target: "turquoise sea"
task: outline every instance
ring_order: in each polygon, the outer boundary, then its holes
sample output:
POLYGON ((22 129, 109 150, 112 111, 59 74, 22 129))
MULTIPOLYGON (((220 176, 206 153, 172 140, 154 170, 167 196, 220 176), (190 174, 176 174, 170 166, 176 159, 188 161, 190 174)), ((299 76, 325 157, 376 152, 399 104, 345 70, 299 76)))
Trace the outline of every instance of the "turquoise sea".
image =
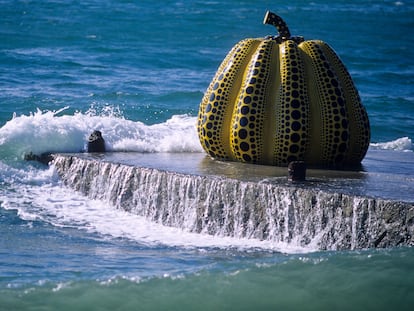
MULTIPOLYGON (((162 226, 130 213, 116 209, 107 202, 92 200, 62 185, 53 168, 23 158, 28 153, 85 151, 88 136, 95 128, 103 132, 109 151, 196 153, 203 152, 198 141, 195 126, 199 103, 219 64, 233 45, 243 38, 275 35, 275 28, 261 23, 265 12, 271 10, 284 17, 293 35, 301 35, 308 39, 320 39, 330 44, 342 59, 354 80, 369 115, 372 132, 370 150, 402 153, 414 157, 414 38, 414 1, 368 0, 329 1, 325 0, 236 1, 38 0, 0 1, 0 310, 385 310, 411 310, 414 303, 414 250, 410 247, 340 251, 320 251, 293 245, 265 245, 260 241, 208 236, 162 226)), ((414 171, 406 178, 414 178, 414 171)))

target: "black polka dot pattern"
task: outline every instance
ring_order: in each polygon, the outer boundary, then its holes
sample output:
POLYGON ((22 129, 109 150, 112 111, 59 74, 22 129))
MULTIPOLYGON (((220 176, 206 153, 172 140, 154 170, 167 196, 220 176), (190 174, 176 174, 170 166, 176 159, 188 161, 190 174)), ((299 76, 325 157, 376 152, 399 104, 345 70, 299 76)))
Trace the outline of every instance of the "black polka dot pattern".
POLYGON ((280 43, 279 40, 285 40, 290 39, 291 35, 289 30, 284 20, 279 16, 269 11, 268 11, 265 16, 263 23, 272 25, 276 27, 279 33, 279 38, 275 39, 280 43))
POLYGON ((322 48, 329 61, 334 67, 341 82, 341 84, 344 90, 346 101, 346 109, 348 112, 350 135, 350 149, 345 158, 345 165, 351 165, 354 163, 360 163, 364 157, 369 146, 370 140, 370 126, 367 113, 361 102, 361 100, 356 88, 348 71, 340 59, 331 47, 322 41, 317 41, 318 45, 322 48))
POLYGON ((243 83, 241 87, 233 114, 230 141, 234 157, 238 160, 244 162, 258 163, 262 162, 261 158, 263 154, 264 140, 263 142, 265 109, 268 101, 266 92, 271 71, 270 65, 273 46, 277 47, 272 40, 264 40, 257 48, 255 53, 249 63, 243 83))
POLYGON ((205 94, 200 105, 198 122, 197 127, 200 141, 203 147, 212 157, 227 160, 235 159, 230 150, 229 139, 229 129, 234 105, 235 97, 240 87, 241 81, 241 76, 243 75, 245 63, 248 62, 249 56, 260 41, 252 39, 241 40, 236 46, 234 46, 220 66, 215 76, 205 94))
POLYGON ((287 40, 280 44, 280 62, 281 66, 280 71, 280 94, 278 100, 278 106, 276 119, 277 129, 277 134, 274 148, 274 164, 280 166, 286 166, 290 161, 304 160, 308 139, 307 135, 309 127, 308 121, 309 117, 309 103, 303 63, 298 46, 293 40, 287 40))
POLYGON ((312 70, 316 80, 318 83, 315 92, 315 100, 311 100, 311 111, 319 112, 319 118, 320 129, 317 136, 312 137, 311 144, 320 144, 321 148, 321 153, 317 155, 313 155, 313 158, 318 158, 324 165, 331 166, 338 166, 342 165, 345 159, 345 154, 349 148, 349 129, 348 114, 346 110, 344 93, 335 70, 329 61, 323 50, 317 41, 305 41, 299 45, 303 51, 309 55, 311 60, 311 67, 308 71, 312 70))
POLYGON ((229 53, 220 66, 200 105, 197 128, 202 147, 214 158, 280 166, 287 166, 291 161, 302 160, 312 166, 340 168, 347 165, 355 165, 360 163, 365 155, 369 145, 370 133, 368 116, 361 102, 357 91, 347 70, 336 54, 326 43, 317 40, 307 41, 292 39, 281 40, 280 36, 261 39, 247 39, 239 42, 229 53))

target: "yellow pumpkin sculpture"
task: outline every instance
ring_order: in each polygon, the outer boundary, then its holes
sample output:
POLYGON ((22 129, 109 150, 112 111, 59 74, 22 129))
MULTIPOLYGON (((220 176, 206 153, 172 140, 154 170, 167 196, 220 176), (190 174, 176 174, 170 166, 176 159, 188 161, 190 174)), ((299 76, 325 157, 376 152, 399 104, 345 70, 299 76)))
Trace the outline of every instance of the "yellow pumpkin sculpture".
POLYGON ((302 37, 292 37, 284 21, 274 13, 267 12, 263 23, 274 25, 279 32, 278 36, 242 40, 233 47, 219 67, 200 104, 197 128, 200 141, 203 148, 213 158, 279 166, 287 166, 290 161, 305 161, 306 165, 322 167, 344 167, 360 164, 368 149, 370 138, 370 130, 368 117, 350 75, 344 65, 331 47, 322 41, 316 40, 305 41, 302 37))

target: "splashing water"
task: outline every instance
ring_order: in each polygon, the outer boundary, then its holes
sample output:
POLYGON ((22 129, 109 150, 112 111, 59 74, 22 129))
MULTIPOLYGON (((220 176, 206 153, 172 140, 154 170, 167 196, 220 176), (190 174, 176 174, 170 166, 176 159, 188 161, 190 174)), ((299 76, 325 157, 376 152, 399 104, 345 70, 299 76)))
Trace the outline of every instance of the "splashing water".
POLYGON ((46 152, 82 152, 86 150, 86 142, 91 132, 95 130, 101 131, 106 142, 107 150, 112 151, 157 152, 202 152, 196 135, 195 126, 196 119, 187 115, 176 115, 162 123, 151 125, 145 125, 144 123, 127 120, 110 111, 105 111, 99 115, 92 109, 85 113, 78 112, 73 115, 59 115, 68 108, 64 108, 57 111, 44 111, 39 110, 29 115, 15 116, 0 129, 0 158, 17 160, 23 158, 25 154, 31 153, 39 155, 46 152))

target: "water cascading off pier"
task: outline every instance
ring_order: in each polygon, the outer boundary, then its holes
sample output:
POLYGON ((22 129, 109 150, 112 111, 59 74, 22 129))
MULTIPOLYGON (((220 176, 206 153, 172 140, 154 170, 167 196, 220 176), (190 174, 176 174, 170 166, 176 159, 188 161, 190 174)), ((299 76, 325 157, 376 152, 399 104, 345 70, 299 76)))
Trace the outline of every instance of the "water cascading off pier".
POLYGON ((64 184, 92 198, 106 201, 117 208, 145 217, 149 220, 168 226, 180 228, 191 232, 239 238, 249 238, 289 244, 323 250, 356 249, 375 247, 389 247, 403 245, 414 245, 414 205, 410 193, 405 197, 395 192, 394 187, 400 191, 413 186, 414 180, 401 177, 404 184, 396 177, 388 182, 388 192, 378 188, 382 177, 380 168, 374 172, 349 172, 309 170, 307 182, 295 184, 289 183, 283 168, 214 161, 202 154, 157 154, 109 153, 98 156, 85 154, 54 154, 54 166, 64 184), (397 196, 403 200, 394 199, 393 195, 397 196))

